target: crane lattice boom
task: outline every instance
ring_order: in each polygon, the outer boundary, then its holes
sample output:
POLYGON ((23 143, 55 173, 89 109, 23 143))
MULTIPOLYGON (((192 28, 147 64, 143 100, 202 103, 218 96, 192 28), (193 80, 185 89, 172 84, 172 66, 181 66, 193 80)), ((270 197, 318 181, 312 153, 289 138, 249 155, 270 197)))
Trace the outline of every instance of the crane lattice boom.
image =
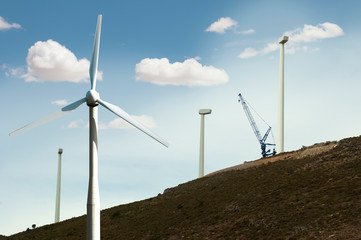
POLYGON ((276 153, 275 148, 271 154, 270 149, 266 150, 266 147, 269 146, 275 146, 275 144, 267 143, 266 142, 268 136, 271 131, 271 127, 270 126, 263 137, 261 137, 261 134, 253 117, 244 98, 242 96, 240 92, 239 95, 239 101, 240 101, 248 119, 251 126, 255 135, 261 146, 262 154, 263 157, 266 157, 271 155, 275 155, 276 153))

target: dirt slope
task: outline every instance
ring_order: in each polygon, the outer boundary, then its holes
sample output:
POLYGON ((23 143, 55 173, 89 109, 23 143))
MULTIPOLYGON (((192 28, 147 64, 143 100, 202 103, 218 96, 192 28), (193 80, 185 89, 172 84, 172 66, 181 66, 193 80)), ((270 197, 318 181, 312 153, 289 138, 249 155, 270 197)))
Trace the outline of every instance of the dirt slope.
MULTIPOLYGON (((161 194, 153 198, 104 210, 101 214, 102 232, 102 239, 165 239, 169 240, 186 239, 322 239, 361 239, 361 137, 344 139, 338 143, 332 142, 306 147, 294 152, 286 153, 267 159, 263 159, 234 167, 166 190, 161 194)), ((83 216, 14 235, 7 238, 12 240, 23 239, 85 239, 85 216, 83 216)))
POLYGON ((303 146, 300 150, 289 152, 287 152, 273 156, 265 158, 262 158, 258 160, 247 162, 231 167, 219 170, 219 171, 214 172, 207 175, 205 176, 210 176, 219 173, 234 170, 241 170, 257 166, 271 162, 274 162, 282 160, 291 159, 297 159, 304 158, 310 156, 315 156, 323 153, 328 151, 337 146, 337 141, 332 141, 334 142, 318 143, 308 147, 303 146))

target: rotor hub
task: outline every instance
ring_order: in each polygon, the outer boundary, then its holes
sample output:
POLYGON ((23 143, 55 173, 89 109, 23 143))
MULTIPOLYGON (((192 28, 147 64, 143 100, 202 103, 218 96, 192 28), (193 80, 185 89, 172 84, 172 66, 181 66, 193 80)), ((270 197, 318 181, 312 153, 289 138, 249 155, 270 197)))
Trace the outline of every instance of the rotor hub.
POLYGON ((86 95, 87 105, 90 106, 97 106, 98 104, 98 99, 100 99, 99 94, 98 92, 92 89, 93 90, 89 90, 86 95))

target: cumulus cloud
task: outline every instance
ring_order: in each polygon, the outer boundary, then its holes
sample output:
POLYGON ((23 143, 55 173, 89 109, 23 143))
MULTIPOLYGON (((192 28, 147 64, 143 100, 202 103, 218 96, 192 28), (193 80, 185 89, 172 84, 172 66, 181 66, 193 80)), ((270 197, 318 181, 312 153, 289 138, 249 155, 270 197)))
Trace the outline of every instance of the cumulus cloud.
POLYGON ((147 58, 140 61, 136 66, 135 71, 137 75, 136 78, 137 81, 141 81, 150 82, 159 85, 190 86, 207 86, 221 84, 228 82, 229 78, 227 74, 224 70, 216 68, 212 66, 208 66, 200 64, 195 58, 186 59, 184 62, 180 62, 170 63, 167 58, 147 58))
MULTIPOLYGON (((68 49, 64 46, 53 40, 50 39, 44 42, 39 41, 29 48, 26 60, 27 62, 27 73, 22 76, 27 82, 33 82, 31 81, 42 82, 46 81, 53 82, 89 82, 89 71, 90 61, 84 58, 78 60, 76 56, 68 49)), ((98 71, 97 79, 102 80, 102 72, 98 71)))
POLYGON ((18 29, 22 28, 21 27, 21 25, 16 23, 11 23, 11 24, 7 22, 4 18, 0 16, 0 31, 5 31, 13 28, 18 29))
POLYGON ((67 102, 64 98, 63 100, 57 100, 50 102, 53 104, 60 106, 64 106, 68 104, 68 100, 67 102))
MULTIPOLYGON (((314 26, 312 25, 304 25, 303 28, 298 28, 294 30, 285 32, 284 35, 289 36, 289 42, 285 45, 286 53, 292 54, 300 50, 307 51, 307 46, 301 46, 307 43, 314 42, 325 39, 338 37, 344 35, 343 29, 336 24, 327 22, 314 26)), ((260 55, 264 55, 277 50, 279 48, 279 44, 276 42, 272 42, 274 43, 269 43, 263 48, 257 50, 253 48, 247 48, 242 52, 237 56, 242 59, 254 57, 260 55)))
POLYGON ((229 17, 222 17, 215 22, 210 25, 205 31, 210 32, 215 32, 220 34, 224 34, 226 30, 227 30, 237 25, 238 23, 234 20, 229 17))
POLYGON ((289 36, 290 38, 290 43, 309 42, 314 42, 322 39, 333 38, 338 37, 344 35, 343 29, 336 24, 327 22, 314 26, 312 25, 306 25, 305 24, 303 28, 298 28, 295 30, 286 32, 285 35, 289 36))

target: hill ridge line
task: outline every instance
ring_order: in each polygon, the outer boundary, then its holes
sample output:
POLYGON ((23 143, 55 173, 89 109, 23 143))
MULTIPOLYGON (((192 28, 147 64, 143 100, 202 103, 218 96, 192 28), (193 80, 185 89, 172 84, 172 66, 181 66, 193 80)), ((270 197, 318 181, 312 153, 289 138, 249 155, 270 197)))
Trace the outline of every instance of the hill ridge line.
POLYGON ((239 170, 243 170, 248 168, 255 167, 272 162, 280 161, 288 159, 298 159, 303 158, 309 156, 315 156, 327 152, 338 146, 339 141, 326 141, 328 142, 316 143, 310 146, 304 146, 300 149, 275 155, 270 157, 262 158, 252 161, 246 161, 243 163, 230 167, 225 168, 208 174, 203 177, 207 177, 224 172, 231 171, 239 170))

